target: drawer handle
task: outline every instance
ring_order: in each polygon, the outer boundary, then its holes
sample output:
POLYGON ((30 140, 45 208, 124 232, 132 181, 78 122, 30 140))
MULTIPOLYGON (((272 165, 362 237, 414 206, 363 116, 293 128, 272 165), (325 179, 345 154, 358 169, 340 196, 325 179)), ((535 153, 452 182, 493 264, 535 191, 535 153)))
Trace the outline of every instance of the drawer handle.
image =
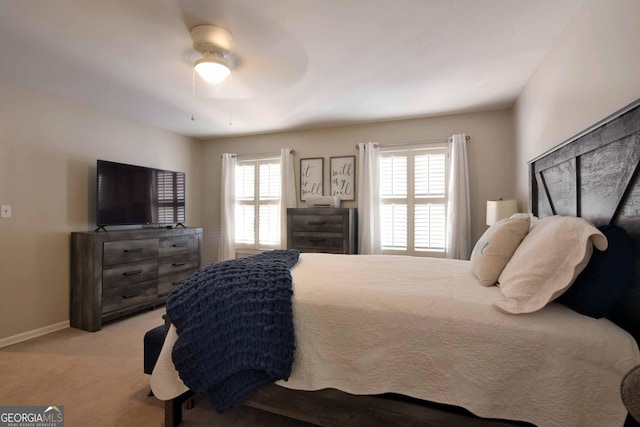
POLYGON ((136 253, 143 252, 143 248, 133 248, 131 249, 126 249, 122 251, 125 253, 136 253))
POLYGON ((176 286, 182 283, 182 281, 173 281, 175 282, 171 282, 172 287, 173 286, 176 286))
POLYGON ((134 294, 124 295, 121 297, 124 299, 128 299, 136 297, 141 295, 142 293, 143 292, 139 292, 134 294))
POLYGON ((184 262, 176 262, 178 263, 173 263, 172 266, 176 267, 185 265, 188 263, 184 262))
POLYGON ((133 271, 129 271, 122 273, 125 276, 131 276, 139 274, 143 273, 142 272, 142 270, 135 270, 133 271))
POLYGON ((187 245, 186 241, 185 243, 178 243, 172 244, 172 247, 182 247, 187 246, 187 245))
POLYGON ((324 238, 312 237, 308 237, 308 239, 310 242, 317 243, 325 242, 327 240, 324 238))
POLYGON ((321 226, 326 224, 326 222, 322 221, 308 221, 308 225, 317 226, 321 226))

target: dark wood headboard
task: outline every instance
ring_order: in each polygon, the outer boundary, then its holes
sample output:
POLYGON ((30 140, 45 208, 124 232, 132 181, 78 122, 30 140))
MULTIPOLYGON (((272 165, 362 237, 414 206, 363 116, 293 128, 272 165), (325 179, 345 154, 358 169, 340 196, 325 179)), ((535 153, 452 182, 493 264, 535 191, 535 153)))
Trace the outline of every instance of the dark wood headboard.
POLYGON ((625 228, 634 241, 636 256, 634 285, 618 303, 610 319, 628 331, 640 342, 640 183, 638 176, 640 161, 640 100, 567 141, 550 151, 529 162, 529 206, 532 213, 539 217, 554 215, 567 215, 584 217, 595 225, 616 224, 625 228))

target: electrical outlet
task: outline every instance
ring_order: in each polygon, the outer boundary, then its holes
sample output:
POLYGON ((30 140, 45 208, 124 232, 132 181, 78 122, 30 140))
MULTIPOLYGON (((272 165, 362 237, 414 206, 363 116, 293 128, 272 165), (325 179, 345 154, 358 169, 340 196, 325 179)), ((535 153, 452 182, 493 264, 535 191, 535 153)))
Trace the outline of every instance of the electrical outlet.
POLYGON ((5 218, 10 218, 11 216, 11 206, 9 205, 1 205, 0 208, 0 217, 5 218))

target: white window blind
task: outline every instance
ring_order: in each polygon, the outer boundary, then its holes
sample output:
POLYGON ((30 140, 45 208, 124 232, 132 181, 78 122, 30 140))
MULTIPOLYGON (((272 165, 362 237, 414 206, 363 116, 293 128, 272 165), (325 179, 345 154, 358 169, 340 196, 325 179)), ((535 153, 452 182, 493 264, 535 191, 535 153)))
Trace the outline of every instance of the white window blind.
POLYGON ((236 165, 236 193, 235 226, 236 249, 264 250, 276 248, 280 241, 280 230, 279 205, 281 180, 280 175, 280 158, 266 158, 262 159, 239 160, 236 165))
POLYGON ((156 174, 156 187, 158 203, 157 213, 158 217, 157 222, 163 224, 175 222, 176 218, 185 218, 185 175, 171 172, 159 171, 156 174))
POLYGON ((381 235, 383 253, 440 256, 444 254, 446 225, 446 185, 448 150, 445 144, 422 146, 408 150, 381 151, 380 158, 381 217, 382 228, 381 235))

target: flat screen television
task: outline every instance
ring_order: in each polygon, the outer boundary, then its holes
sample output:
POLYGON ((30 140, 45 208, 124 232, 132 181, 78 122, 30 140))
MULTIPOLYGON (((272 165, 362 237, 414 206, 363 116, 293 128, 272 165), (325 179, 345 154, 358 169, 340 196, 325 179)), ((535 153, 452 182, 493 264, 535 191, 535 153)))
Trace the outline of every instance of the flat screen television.
POLYGON ((99 228, 111 225, 138 225, 151 224, 166 225, 171 224, 182 225, 185 221, 185 174, 181 172, 170 171, 102 160, 97 160, 97 224, 99 228))

